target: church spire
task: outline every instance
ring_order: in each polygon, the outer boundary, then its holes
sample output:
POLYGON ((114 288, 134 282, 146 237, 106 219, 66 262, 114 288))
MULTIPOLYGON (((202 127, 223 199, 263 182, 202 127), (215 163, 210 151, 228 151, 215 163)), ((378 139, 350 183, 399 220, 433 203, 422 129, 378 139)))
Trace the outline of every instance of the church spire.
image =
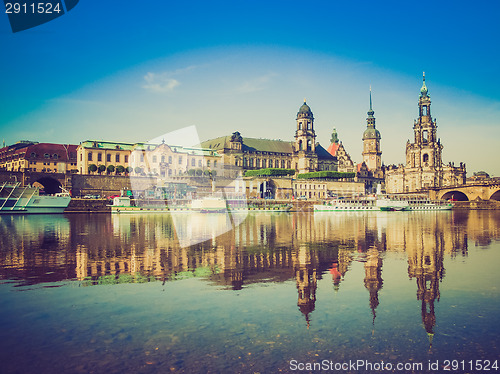
POLYGON ((370 104, 369 111, 367 113, 369 117, 369 118, 373 118, 374 112, 372 108, 372 95, 371 86, 370 84, 370 89, 369 98, 370 104))
POLYGON ((421 89, 421 93, 420 97, 424 97, 429 96, 428 94, 428 90, 425 83, 425 72, 423 72, 423 84, 421 89))

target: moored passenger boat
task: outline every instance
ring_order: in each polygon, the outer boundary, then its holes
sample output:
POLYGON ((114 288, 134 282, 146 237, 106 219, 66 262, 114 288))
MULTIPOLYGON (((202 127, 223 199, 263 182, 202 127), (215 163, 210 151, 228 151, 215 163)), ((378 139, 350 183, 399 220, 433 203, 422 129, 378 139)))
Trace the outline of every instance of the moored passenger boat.
POLYGON ((350 198, 340 198, 326 201, 321 205, 314 205, 314 211, 318 212, 321 211, 403 211, 426 210, 449 210, 453 208, 453 203, 446 201, 436 201, 423 197, 399 196, 379 195, 373 196, 362 196, 350 198))
POLYGON ((0 187, 0 214, 25 214, 48 213, 63 213, 65 209, 69 204, 71 199, 69 192, 63 192, 52 195, 41 195, 39 187, 33 186, 23 186, 19 183, 9 183, 5 182, 0 187))

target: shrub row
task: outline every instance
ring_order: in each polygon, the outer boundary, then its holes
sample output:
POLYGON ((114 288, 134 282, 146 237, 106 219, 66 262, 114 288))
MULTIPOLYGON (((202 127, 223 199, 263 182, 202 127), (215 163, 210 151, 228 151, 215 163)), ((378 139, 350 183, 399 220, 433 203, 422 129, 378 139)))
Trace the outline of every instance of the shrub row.
POLYGON ((265 168, 263 169, 253 170, 249 170, 245 172, 245 177, 258 176, 283 176, 292 175, 296 174, 294 169, 272 168, 265 168))
POLYGON ((350 178, 354 178, 356 173, 350 172, 327 171, 319 171, 317 172, 312 172, 299 174, 297 175, 297 179, 335 179, 350 178))

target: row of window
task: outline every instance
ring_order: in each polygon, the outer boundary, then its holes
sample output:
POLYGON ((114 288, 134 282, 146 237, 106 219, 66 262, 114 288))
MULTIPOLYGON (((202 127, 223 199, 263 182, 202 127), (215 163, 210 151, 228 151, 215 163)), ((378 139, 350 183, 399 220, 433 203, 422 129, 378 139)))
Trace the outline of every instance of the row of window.
MULTIPOLYGON (((289 160, 274 160, 270 159, 270 160, 255 158, 257 159, 249 158, 251 159, 243 158, 243 167, 248 167, 253 168, 251 167, 264 168, 274 168, 272 167, 279 168, 291 168, 291 161, 289 160)), ((235 165, 239 167, 237 159, 235 165)))
MULTIPOLYGON (((121 159, 121 155, 115 153, 114 162, 119 163, 121 159)), ((92 162, 94 156, 92 152, 88 152, 87 160, 92 162)), ((158 164, 158 158, 155 154, 151 159, 153 164, 158 164)), ((111 162, 112 158, 112 154, 106 154, 106 162, 111 162)), ((97 153, 97 162, 102 162, 102 153, 97 153)), ((191 158, 191 166, 196 167, 197 162, 195 158, 191 158)), ((165 163, 167 159, 165 155, 160 156, 161 163, 165 163)), ((178 164, 182 165, 183 161, 183 157, 179 156, 177 159, 178 164)), ((129 159, 128 155, 124 155, 123 159, 124 163, 128 163, 129 159)), ((173 156, 168 156, 168 163, 171 164, 173 163, 173 156)), ((142 154, 138 157, 140 162, 144 162, 144 154, 142 154)), ((202 159, 198 159, 198 167, 203 167, 202 159)), ((217 162, 215 159, 212 166, 217 167, 217 162)), ((207 160, 206 165, 208 167, 210 167, 210 160, 207 160)), ((134 161, 134 157, 132 154, 131 159, 132 164, 134 161)))
MULTIPOLYGON (((93 153, 89 151, 87 160, 89 161, 93 161, 93 153)), ((112 158, 112 154, 106 154, 106 162, 111 162, 112 158)), ((121 159, 120 154, 115 154, 115 162, 119 163, 121 159)), ((102 162, 102 153, 97 153, 97 162, 102 162)), ((124 162, 127 163, 128 163, 128 155, 124 155, 124 162)), ((81 161, 83 161, 82 158, 82 154, 81 157, 81 161)))
POLYGON ((297 189, 326 189, 326 185, 325 185, 317 184, 319 185, 311 184, 303 184, 305 185, 300 184, 296 184, 295 187, 297 189))

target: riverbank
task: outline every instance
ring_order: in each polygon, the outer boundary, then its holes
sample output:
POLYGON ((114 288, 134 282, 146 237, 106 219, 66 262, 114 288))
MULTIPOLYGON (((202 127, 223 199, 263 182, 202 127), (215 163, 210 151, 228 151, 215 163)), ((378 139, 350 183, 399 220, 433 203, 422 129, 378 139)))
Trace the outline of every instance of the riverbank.
MULTIPOLYGON (((73 198, 64 213, 111 213, 110 201, 106 199, 91 199, 73 198)), ((313 205, 318 203, 318 201, 307 201, 273 200, 248 200, 248 204, 249 210, 267 210, 274 206, 292 204, 292 211, 299 211, 306 212, 313 211, 313 205)), ((493 210, 500 209, 500 202, 493 200, 476 200, 472 201, 459 201, 455 202, 454 210, 493 210)))

